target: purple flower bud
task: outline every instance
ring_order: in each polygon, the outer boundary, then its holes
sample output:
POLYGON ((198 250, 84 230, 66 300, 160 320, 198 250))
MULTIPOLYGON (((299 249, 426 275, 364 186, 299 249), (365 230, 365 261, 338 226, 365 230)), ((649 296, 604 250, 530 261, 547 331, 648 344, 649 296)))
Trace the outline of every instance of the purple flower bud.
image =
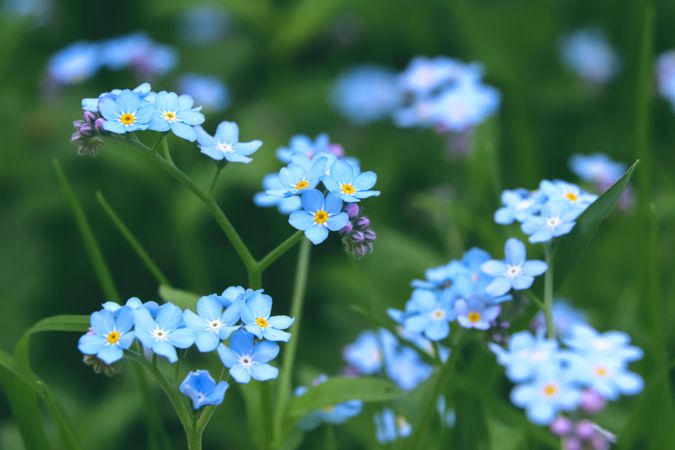
POLYGON ((347 214, 350 219, 354 219, 354 218, 358 217, 360 210, 359 206, 355 203, 351 203, 346 205, 344 210, 347 214))
POLYGON ((582 450, 583 446, 582 447, 582 443, 579 439, 574 438, 565 440, 564 445, 564 449, 567 450, 582 450))
POLYGON ((70 141, 73 142, 77 142, 81 140, 82 140, 83 136, 77 131, 71 135, 71 137, 70 141))
POLYGON ((106 121, 102 118, 98 118, 97 120, 96 118, 94 125, 96 129, 99 133, 101 133, 105 131, 103 126, 105 122, 106 121))
POLYGON ((365 237, 363 232, 357 231, 353 231, 350 235, 351 239, 355 242, 357 243, 361 243, 365 241, 365 237))
POLYGON ((351 222, 347 222, 347 223, 339 232, 343 234, 347 234, 351 232, 353 230, 353 226, 351 222))
POLYGON ((583 411, 589 414, 596 414, 602 411, 605 407, 606 403, 603 397, 594 390, 587 390, 583 392, 581 402, 581 407, 583 411))
POLYGON ((595 434, 596 428, 594 424, 589 420, 581 420, 576 424, 575 429, 575 433, 578 438, 583 440, 587 440, 591 438, 595 434))
POLYGON ((371 230, 367 230, 363 232, 363 233, 365 241, 370 242, 371 242, 375 241, 377 236, 375 232, 371 230))
POLYGON ((563 416, 559 416, 551 423, 550 428, 552 433, 558 436, 564 436, 569 435, 572 431, 574 427, 573 422, 569 419, 563 416))
POLYGON ((92 123, 97 119, 97 115, 94 113, 90 111, 84 111, 83 113, 83 117, 84 121, 88 123, 92 123))
POLYGON ((511 328, 509 327, 511 326, 510 322, 506 321, 504 321, 500 323, 500 328, 505 329, 511 328))
POLYGON ((367 216, 363 216, 356 219, 355 223, 357 227, 363 229, 367 229, 370 225, 370 220, 367 216))
POLYGON ((337 158, 341 158, 344 157, 345 153, 344 148, 339 144, 330 144, 328 148, 329 152, 333 153, 337 158))
POLYGON ((609 450, 611 443, 606 437, 599 433, 596 434, 596 435, 591 438, 591 447, 595 450, 609 450))

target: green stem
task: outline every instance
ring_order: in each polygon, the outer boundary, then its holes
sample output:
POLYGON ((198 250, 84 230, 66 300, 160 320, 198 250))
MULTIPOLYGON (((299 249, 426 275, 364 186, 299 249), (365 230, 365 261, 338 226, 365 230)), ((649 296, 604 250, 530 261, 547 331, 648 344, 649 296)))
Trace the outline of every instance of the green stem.
POLYGON ((452 348, 451 353, 444 365, 442 365, 430 396, 426 398, 424 405, 422 406, 420 418, 413 428, 413 432, 408 449, 415 450, 421 448, 427 430, 436 410, 436 404, 439 397, 443 392, 449 374, 455 366, 461 352, 463 333, 461 329, 455 336, 455 344, 452 348))
POLYGON ((302 240, 304 232, 300 231, 297 231, 271 251, 259 261, 259 267, 262 272, 280 257, 288 251, 299 242, 302 240))
POLYGON ((328 424, 324 424, 325 432, 324 450, 337 450, 337 444, 335 432, 333 425, 326 423, 328 424))
POLYGON ((550 244, 544 244, 545 260, 548 267, 545 273, 544 298, 544 312, 547 330, 547 337, 550 339, 555 339, 555 331, 552 311, 553 301, 553 286, 554 278, 553 256, 550 244))
POLYGON ((287 403, 290 395, 291 387, 291 377, 293 368, 295 364, 295 359, 299 338, 301 322, 309 265, 311 245, 310 240, 303 240, 300 246, 294 284, 294 289, 291 302, 291 315, 294 319, 294 323, 289 331, 292 335, 292 339, 286 345, 284 351, 280 375, 278 379, 276 405, 274 419, 274 440, 276 443, 280 439, 285 418, 287 403))
POLYGON ((189 433, 187 433, 187 438, 188 450, 202 450, 202 438, 203 430, 199 430, 196 423, 189 433))
MULTIPOLYGON (((171 155, 170 150, 168 144, 168 138, 167 140, 165 136, 164 139, 161 139, 161 142, 164 158, 173 165, 174 164, 171 155)), ((149 150, 152 152, 152 149, 149 150)))
POLYGON ((261 271, 258 265, 256 267, 248 271, 248 280, 249 288, 256 290, 262 288, 262 269, 261 271))
POLYGON ((215 173, 208 190, 208 195, 211 196, 216 185, 221 172, 222 172, 223 168, 227 165, 227 161, 224 163, 218 162, 217 164, 215 173))
POLYGON ((529 289, 524 291, 524 292, 541 310, 545 310, 545 305, 543 301, 530 290, 529 289))

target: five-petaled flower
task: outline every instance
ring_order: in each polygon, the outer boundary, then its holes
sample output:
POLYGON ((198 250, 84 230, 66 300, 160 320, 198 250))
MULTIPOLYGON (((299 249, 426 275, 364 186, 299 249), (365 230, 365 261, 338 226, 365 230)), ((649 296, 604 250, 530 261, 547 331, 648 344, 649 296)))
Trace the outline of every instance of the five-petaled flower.
POLYGON ((260 381, 264 381, 275 379, 278 374, 278 369, 268 364, 267 363, 275 358, 279 352, 279 348, 276 343, 269 341, 263 341, 254 345, 254 335, 245 331, 241 330, 234 333, 230 339, 230 348, 221 343, 217 349, 219 357, 224 365, 230 369, 230 375, 239 383, 248 383, 251 378, 260 381))
POLYGON ((156 354, 165 357, 172 363, 177 361, 177 357, 176 348, 183 349, 189 348, 195 341, 195 332, 190 328, 184 327, 182 310, 178 307, 170 303, 166 303, 159 308, 156 318, 153 318, 148 310, 144 308, 140 308, 134 311, 136 328, 136 335, 143 345, 156 354))
POLYGON ((107 364, 111 364, 119 360, 123 357, 123 351, 129 349, 134 340, 135 334, 131 329, 134 324, 134 316, 132 310, 128 307, 122 307, 115 312, 104 310, 98 311, 91 314, 90 319, 91 327, 88 333, 82 336, 79 341, 78 347, 81 352, 86 355, 95 355, 101 360, 107 364))
POLYGON ((135 92, 128 90, 122 90, 117 96, 105 96, 99 100, 98 105, 99 110, 105 121, 102 127, 107 131, 118 134, 122 134, 139 130, 144 130, 148 128, 151 122, 156 109, 156 106, 141 97, 135 92))
POLYGON ((360 168, 342 160, 337 160, 333 164, 330 170, 330 175, 323 177, 323 183, 329 191, 339 193, 342 199, 346 202, 358 202, 362 199, 374 196, 379 196, 381 192, 370 189, 375 185, 377 178, 376 174, 372 171, 360 172, 360 168))
POLYGON ((197 303, 197 309, 198 315, 190 310, 185 310, 183 316, 186 326, 194 330, 196 338, 195 343, 200 352, 209 352, 215 350, 221 341, 227 338, 240 327, 235 324, 239 321, 239 311, 238 307, 231 307, 223 311, 223 306, 217 295, 213 294, 208 296, 201 297, 197 303))
POLYGON ((305 236, 314 244, 318 244, 324 241, 328 237, 329 231, 337 231, 343 228, 348 222, 348 215, 342 211, 342 200, 339 193, 335 192, 329 193, 326 197, 319 191, 315 189, 309 189, 302 194, 301 199, 303 210, 293 212, 289 218, 289 223, 297 229, 305 232, 305 236))
POLYGON ((239 142, 239 129, 236 123, 224 121, 218 125, 214 137, 209 134, 201 127, 196 127, 195 129, 201 153, 202 153, 217 161, 225 160, 231 162, 250 163, 252 160, 249 156, 256 152, 262 145, 262 141, 258 140, 254 140, 249 142, 239 142))
POLYGON ((155 113, 150 124, 149 129, 155 131, 164 132, 171 131, 177 136, 187 140, 193 142, 198 138, 193 127, 202 124, 205 119, 204 115, 200 112, 201 107, 193 107, 194 101, 189 95, 178 95, 173 92, 162 91, 154 95, 148 95, 147 99, 154 102, 156 106, 155 113))
POLYGON ((485 291, 492 296, 500 296, 505 294, 512 289, 517 290, 523 290, 528 288, 532 285, 535 276, 539 276, 546 271, 548 266, 545 262, 537 260, 526 261, 526 249, 524 244, 518 239, 512 238, 505 243, 505 261, 491 260, 487 261, 481 265, 482 271, 494 279, 487 285, 485 291))
POLYGON ((216 383, 207 370, 197 370, 189 373, 180 385, 179 391, 191 399, 195 410, 207 405, 216 406, 221 404, 224 398, 225 393, 229 386, 227 382, 223 381, 216 383))
POLYGON ((280 341, 287 342, 291 337, 290 333, 283 331, 292 325, 293 319, 284 315, 271 316, 272 298, 268 295, 258 292, 252 295, 242 306, 241 311, 241 318, 244 324, 245 330, 254 335, 259 339, 266 339, 272 341, 280 341))

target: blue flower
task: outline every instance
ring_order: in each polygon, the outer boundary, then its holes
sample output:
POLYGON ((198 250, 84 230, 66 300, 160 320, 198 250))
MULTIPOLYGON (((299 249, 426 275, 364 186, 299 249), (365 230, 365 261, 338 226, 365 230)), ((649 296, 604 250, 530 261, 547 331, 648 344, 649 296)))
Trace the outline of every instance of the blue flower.
POLYGON ((360 334, 355 341, 344 348, 343 353, 343 357, 347 363, 357 369, 360 374, 369 375, 375 374, 382 368, 384 357, 379 338, 375 332, 369 331, 365 331, 360 334))
POLYGON ((599 153, 589 155, 575 154, 570 158, 570 168, 580 179, 586 182, 598 184, 600 186, 609 186, 616 182, 623 174, 626 170, 626 165, 622 163, 613 161, 610 157, 605 154, 599 153))
POLYGON ((656 71, 658 91, 661 96, 670 102, 675 111, 675 50, 671 50, 659 55, 656 65, 656 71))
POLYGON ((177 357, 176 348, 183 349, 189 348, 195 341, 195 332, 190 328, 184 327, 182 310, 174 304, 166 303, 159 308, 155 320, 146 308, 140 308, 134 311, 137 337, 145 347, 149 348, 155 354, 166 357, 169 362, 173 363, 177 361, 177 357))
POLYGON ((234 333, 230 340, 230 348, 221 343, 217 350, 220 358, 224 365, 230 369, 230 375, 239 383, 248 383, 251 378, 260 381, 264 381, 275 379, 278 374, 278 370, 267 363, 275 358, 279 352, 279 348, 276 343, 269 341, 263 341, 254 345, 254 336, 247 332, 241 330, 234 333))
POLYGON ((113 133, 120 134, 147 129, 155 113, 156 106, 142 98, 136 93, 129 90, 122 90, 116 97, 106 96, 100 99, 98 104, 98 108, 105 121, 103 126, 105 130, 113 133))
POLYGON ((155 113, 150 124, 149 129, 154 131, 163 132, 171 131, 177 136, 187 140, 193 142, 197 139, 197 135, 193 127, 202 124, 205 120, 204 116, 200 111, 201 107, 193 108, 194 102, 193 98, 188 95, 183 95, 179 96, 173 92, 162 91, 153 96, 145 97, 156 105, 155 113))
POLYGON ((499 364, 506 367, 506 373, 508 378, 512 381, 517 383, 533 379, 542 368, 549 365, 559 366, 560 357, 557 340, 547 339, 541 334, 533 335, 527 331, 522 331, 513 334, 509 340, 508 346, 508 350, 504 350, 499 346, 495 344, 489 344, 489 349, 496 354, 499 364))
POLYGON ((127 307, 122 307, 115 312, 104 310, 95 312, 91 314, 90 319, 91 327, 88 333, 82 336, 79 341, 78 347, 81 352, 86 355, 94 355, 107 364, 111 364, 119 360, 123 357, 123 350, 128 350, 134 340, 135 334, 131 329, 134 324, 134 316, 132 310, 127 307))
POLYGON ((268 295, 260 293, 255 293, 246 300, 241 309, 241 318, 244 324, 244 328, 259 339, 266 339, 272 341, 282 341, 287 342, 291 337, 290 333, 283 331, 292 325, 293 319, 284 315, 271 316, 272 298, 268 295))
POLYGON ((486 288, 486 291, 489 295, 497 297, 505 294, 512 289, 517 290, 521 290, 528 289, 533 283, 534 277, 542 274, 546 271, 548 266, 545 262, 537 260, 526 260, 526 251, 525 246, 519 239, 511 238, 505 244, 505 261, 490 260, 481 265, 481 271, 494 278, 486 288))
POLYGON ((323 178, 323 183, 329 191, 339 193, 342 199, 346 202, 358 202, 362 199, 368 198, 374 196, 379 196, 380 192, 370 189, 375 185, 377 178, 376 174, 371 171, 361 173, 359 168, 341 160, 338 160, 332 165, 330 175, 323 178))
POLYGON ((225 393, 229 386, 227 382, 223 381, 216 383, 207 370, 199 370, 195 371, 191 371, 180 385, 179 391, 191 399, 195 410, 207 405, 215 406, 220 405, 223 401, 225 393))
POLYGON ((289 223, 295 228, 305 232, 305 236, 315 245, 324 241, 328 237, 329 231, 337 231, 343 228, 349 221, 347 213, 342 212, 342 200, 337 192, 330 192, 326 197, 319 191, 315 189, 309 189, 302 194, 301 199, 303 210, 292 212, 289 218, 289 223))
MULTIPOLYGON (((113 89, 112 91, 103 93, 96 98, 84 98, 81 103, 82 109, 85 111, 95 112, 99 112, 99 100, 105 97, 110 97, 114 99, 123 91, 119 89, 113 89)), ((132 90, 132 92, 137 94, 139 98, 143 99, 151 93, 151 85, 148 83, 143 83, 132 90)))
POLYGON ((540 210, 545 197, 538 192, 532 192, 526 189, 517 189, 513 190, 505 190, 501 195, 501 199, 503 206, 495 212, 494 220, 497 224, 506 225, 513 223, 515 221, 522 222, 533 216, 540 210))
POLYGON ((428 379, 434 369, 422 360, 418 352, 408 347, 400 346, 395 339, 397 338, 388 332, 386 333, 381 333, 385 358, 385 371, 388 378, 392 381, 400 388, 407 391, 413 390, 421 383, 428 379))
MULTIPOLYGON (((574 326, 586 322, 586 318, 584 313, 570 305, 567 301, 563 299, 555 298, 553 302, 552 311, 554 326, 557 336, 565 338, 569 337, 570 333, 574 326)), ((544 312, 540 311, 535 317, 532 322, 531 328, 535 330, 541 330, 542 333, 547 331, 544 312)))
POLYGON ((401 102, 402 96, 396 82, 396 75, 389 70, 378 66, 358 66, 341 75, 336 81, 331 93, 331 103, 348 119, 357 124, 366 124, 387 117, 401 102))
POLYGON ((248 163, 253 160, 248 157, 259 149, 262 145, 261 140, 256 140, 249 142, 239 142, 239 129, 236 123, 224 121, 219 124, 216 131, 215 136, 211 136, 200 127, 195 128, 201 152, 215 160, 219 161, 225 159, 230 162, 235 162, 248 163))
POLYGON ((443 130, 448 130, 454 132, 461 132, 479 124, 497 111, 500 103, 500 93, 494 88, 475 81, 460 81, 454 86, 443 91, 431 107, 430 118, 433 125, 443 130))
POLYGON ((101 65, 99 54, 101 49, 98 44, 87 42, 76 42, 61 50, 52 56, 48 62, 47 71, 51 79, 61 84, 75 84, 85 81, 97 72, 101 65))
POLYGON ((561 202, 569 206, 574 209, 577 209, 581 212, 586 209, 589 205, 597 199, 596 195, 590 194, 584 191, 577 186, 573 184, 558 180, 552 181, 546 180, 542 180, 540 184, 540 191, 548 197, 548 202, 561 202))
MULTIPOLYGON (((341 424, 345 422, 350 418, 359 414, 362 408, 362 402, 359 400, 352 400, 333 405, 327 405, 320 410, 315 411, 304 417, 298 422, 298 426, 303 430, 308 431, 313 429, 324 423, 337 424, 341 424)), ((312 381, 312 386, 316 386, 326 381, 328 377, 321 375, 312 381)), ((296 396, 304 395, 309 390, 305 385, 297 388, 295 392, 296 396)))
POLYGON ((312 162, 311 167, 306 168, 297 164, 291 164, 281 169, 278 175, 278 183, 281 187, 279 188, 267 190, 265 194, 281 197, 288 197, 301 194, 307 190, 315 188, 325 173, 327 160, 324 158, 319 158, 312 162))
POLYGON ((581 402, 581 390, 570 380, 570 374, 564 369, 550 365, 539 371, 534 381, 516 386, 511 393, 511 400, 515 405, 526 409, 528 417, 534 423, 540 425, 547 425, 555 418, 559 411, 569 411, 575 409, 581 402))
POLYGON ((201 105, 208 110, 219 112, 225 109, 229 103, 229 93, 227 87, 218 78, 211 76, 195 74, 186 74, 181 77, 179 83, 181 92, 191 96, 201 105))
POLYGON ((193 330, 196 337, 195 344, 200 352, 209 352, 215 350, 221 341, 227 338, 240 327, 236 324, 239 320, 240 316, 238 308, 229 308, 223 312, 223 306, 217 295, 213 294, 212 295, 201 297, 197 303, 197 309, 198 315, 190 310, 185 310, 183 314, 185 325, 193 330))
POLYGON ((264 191, 254 195, 254 202, 257 206, 266 207, 277 206, 278 210, 283 214, 289 214, 301 208, 300 196, 281 197, 268 194, 267 191, 285 189, 285 187, 279 179, 278 173, 264 175, 262 183, 264 191))
POLYGON ((542 207, 540 215, 527 218, 521 225, 521 229, 525 234, 529 235, 530 242, 535 243, 547 242, 557 237, 567 234, 572 230, 581 211, 577 208, 571 208, 570 206, 560 202, 549 202, 542 207))
POLYGON ((482 296, 472 296, 467 299, 460 298, 455 302, 454 309, 458 321, 461 326, 465 328, 473 328, 481 330, 486 330, 490 328, 490 323, 496 319, 500 311, 499 305, 492 305, 490 301, 482 296))
POLYGON ((329 149, 330 143, 328 135, 324 134, 321 134, 314 140, 304 135, 296 135, 291 138, 290 143, 288 147, 280 147, 276 152, 276 157, 282 162, 286 164, 291 162, 291 157, 296 153, 300 153, 310 158, 311 158, 320 153, 326 153, 330 151, 329 149))
POLYGON ((622 358, 609 355, 599 357, 595 355, 584 355, 570 354, 566 359, 569 365, 569 369, 575 381, 593 390, 608 400, 617 400, 621 394, 628 395, 633 395, 642 391, 644 384, 640 376, 627 370, 626 363, 622 358))
MULTIPOLYGON (((128 307, 133 310, 140 308, 147 308, 154 318, 159 307, 159 305, 154 301, 143 302, 137 297, 133 297, 128 299, 124 306, 128 307)), ((113 312, 119 311, 123 306, 113 301, 109 301, 102 304, 102 307, 106 310, 113 312)))
POLYGON ((409 422, 404 416, 395 414, 393 410, 387 408, 378 413, 375 414, 374 418, 376 430, 376 439, 381 444, 385 444, 393 442, 399 438, 407 437, 412 433, 412 428, 409 422))
POLYGON ((610 357, 619 359, 625 362, 635 361, 643 357, 643 351, 638 347, 630 345, 630 337, 626 333, 615 331, 600 333, 591 327, 585 324, 580 324, 573 327, 569 336, 564 341, 566 345, 575 351, 575 353, 582 355, 587 355, 592 358, 599 358, 610 357))
POLYGON ((621 65, 614 50, 607 41, 606 37, 597 29, 591 28, 579 30, 565 37, 561 43, 561 54, 563 62, 568 68, 584 81, 594 84, 601 85, 606 83, 616 76, 621 65))
POLYGON ((414 333, 423 333, 429 339, 433 341, 438 341, 447 337, 450 332, 450 327, 449 322, 455 319, 455 314, 452 307, 452 300, 449 296, 439 295, 427 290, 418 289, 414 290, 411 298, 406 305, 406 317, 404 321, 404 326, 406 330, 414 333))
POLYGON ((478 64, 465 64, 457 60, 441 56, 434 58, 420 57, 414 58, 404 72, 399 75, 399 84, 402 89, 420 97, 426 96, 439 87, 462 80, 479 80, 482 76, 482 67, 478 64))

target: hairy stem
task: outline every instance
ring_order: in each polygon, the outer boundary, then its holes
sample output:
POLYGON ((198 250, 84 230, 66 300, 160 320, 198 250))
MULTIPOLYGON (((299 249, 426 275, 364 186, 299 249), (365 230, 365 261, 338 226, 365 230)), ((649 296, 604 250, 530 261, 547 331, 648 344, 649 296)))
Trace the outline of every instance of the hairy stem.
POLYGON ((544 288, 544 312, 547 330, 547 336, 550 340, 555 338, 555 331, 552 311, 553 301, 553 280, 554 274, 552 250, 550 244, 544 244, 545 260, 548 267, 545 273, 544 288))

